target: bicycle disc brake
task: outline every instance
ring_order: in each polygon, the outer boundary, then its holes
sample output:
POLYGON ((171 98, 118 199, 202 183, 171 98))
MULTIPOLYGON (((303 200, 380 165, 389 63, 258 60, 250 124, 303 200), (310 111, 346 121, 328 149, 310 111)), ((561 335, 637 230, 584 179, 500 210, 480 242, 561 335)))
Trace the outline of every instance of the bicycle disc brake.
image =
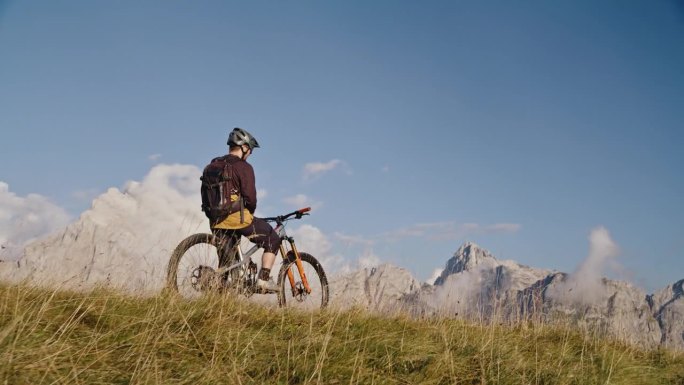
POLYGON ((303 302, 306 298, 308 295, 302 282, 298 281, 295 285, 295 289, 293 297, 294 298, 299 302, 303 302))
POLYGON ((197 268, 193 270, 191 277, 191 284, 194 289, 198 291, 206 291, 218 287, 218 278, 213 268, 208 266, 201 265, 197 268))

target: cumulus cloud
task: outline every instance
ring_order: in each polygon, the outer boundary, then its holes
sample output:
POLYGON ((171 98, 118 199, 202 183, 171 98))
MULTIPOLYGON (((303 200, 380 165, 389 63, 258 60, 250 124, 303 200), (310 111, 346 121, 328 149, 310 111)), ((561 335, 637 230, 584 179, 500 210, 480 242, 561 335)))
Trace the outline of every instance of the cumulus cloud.
POLYGON ((257 189, 257 199, 260 200, 267 197, 268 195, 268 191, 265 189, 257 189))
POLYGON ((304 224, 288 232, 288 234, 293 236, 296 240, 298 250, 302 252, 306 252, 314 256, 324 267, 326 273, 333 273, 339 270, 345 266, 345 261, 343 257, 333 252, 331 243, 327 236, 319 229, 308 224, 304 224))
POLYGON ((200 209, 199 182, 200 171, 196 166, 159 164, 153 167, 142 181, 128 181, 122 190, 111 188, 94 200, 90 209, 82 213, 78 221, 67 227, 61 235, 44 237, 38 242, 27 245, 15 272, 10 275, 14 279, 29 278, 42 284, 51 283, 77 286, 109 283, 118 287, 124 287, 132 291, 157 289, 163 285, 167 265, 172 251, 181 240, 191 234, 209 231, 207 221, 200 209))
POLYGON ((198 182, 201 172, 195 165, 161 164, 152 168, 141 182, 133 181, 126 182, 123 193, 133 198, 136 202, 135 216, 128 218, 129 225, 144 229, 148 232, 152 229, 174 229, 188 226, 197 230, 206 220, 201 210, 201 201, 198 182))
POLYGON ((65 226, 70 220, 69 214, 61 207, 53 203, 46 197, 36 194, 29 194, 23 197, 11 192, 7 183, 0 182, 0 244, 2 248, 0 252, 0 259, 13 259, 17 257, 22 247, 31 241, 46 235, 65 226))
POLYGON ((379 266, 382 260, 370 249, 366 249, 361 255, 358 259, 357 262, 359 268, 369 268, 379 266))
POLYGON ((604 291, 601 280, 608 269, 616 269, 618 266, 616 259, 620 252, 618 245, 613 241, 608 230, 604 227, 597 227, 591 231, 589 238, 589 251, 588 255, 571 275, 561 284, 552 288, 549 295, 557 299, 567 299, 574 302, 591 304, 600 299, 604 291))
MULTIPOLYGON (((334 159, 327 162, 314 162, 308 163, 304 165, 303 174, 303 179, 308 180, 319 176, 332 170, 345 165, 343 161, 338 159, 334 159)), ((348 169, 347 174, 351 173, 348 169)))
MULTIPOLYGON (((448 276, 445 282, 441 285, 436 287, 434 295, 427 299, 427 303, 433 308, 438 309, 438 313, 451 316, 456 315, 462 315, 475 312, 478 314, 481 310, 481 297, 483 293, 483 274, 486 274, 487 266, 483 265, 478 265, 472 270, 467 270, 457 274, 448 276)), ((434 281, 427 282, 434 285, 434 281)))
POLYGON ((335 232, 333 235, 337 240, 344 244, 348 246, 360 245, 368 247, 372 246, 375 242, 375 241, 362 236, 354 235, 350 235, 339 232, 335 232))
POLYGON ((101 191, 97 189, 92 188, 90 189, 85 189, 73 191, 71 194, 73 198, 83 202, 90 202, 101 193, 101 191))
POLYGON ((313 209, 317 209, 323 206, 322 202, 315 201, 308 196, 304 194, 297 194, 297 195, 289 197, 284 198, 283 200, 285 203, 298 209, 299 208, 310 207, 313 209))

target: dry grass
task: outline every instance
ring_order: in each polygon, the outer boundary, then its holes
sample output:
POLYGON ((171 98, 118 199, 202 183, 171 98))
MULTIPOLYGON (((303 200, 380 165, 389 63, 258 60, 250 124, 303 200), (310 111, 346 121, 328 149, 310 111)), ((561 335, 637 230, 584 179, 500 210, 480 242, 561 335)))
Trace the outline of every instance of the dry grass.
POLYGON ((469 323, 456 320, 435 320, 419 321, 404 317, 383 318, 370 315, 360 310, 302 313, 262 307, 226 296, 211 296, 191 302, 169 295, 146 298, 131 297, 104 290, 87 293, 55 292, 21 286, 0 286, 0 384, 242 384, 265 383, 296 384, 653 384, 684 384, 684 357, 668 351, 644 351, 612 341, 586 338, 576 331, 547 325, 521 324, 515 327, 469 323))

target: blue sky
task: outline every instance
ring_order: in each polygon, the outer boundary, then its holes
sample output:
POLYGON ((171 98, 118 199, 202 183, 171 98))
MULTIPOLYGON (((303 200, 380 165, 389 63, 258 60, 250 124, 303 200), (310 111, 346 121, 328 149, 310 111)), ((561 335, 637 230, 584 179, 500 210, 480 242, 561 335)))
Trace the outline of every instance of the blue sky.
POLYGON ((41 194, 76 218, 100 192, 143 178, 156 163, 189 164, 199 167, 225 151, 226 135, 236 125, 250 130, 263 146, 250 159, 256 170, 258 188, 266 192, 259 209, 270 216, 294 208, 296 195, 318 207, 307 221, 328 236, 337 252, 352 259, 366 252, 409 269, 424 280, 465 241, 475 241, 499 257, 538 267, 572 272, 587 255, 589 232, 604 225, 621 249, 622 276, 650 290, 684 278, 684 155, 684 6, 675 1, 473 2, 344 1, 333 2, 17 1, 0 1, 0 178, 17 197, 41 194), (322 171, 307 177, 306 165, 322 171))

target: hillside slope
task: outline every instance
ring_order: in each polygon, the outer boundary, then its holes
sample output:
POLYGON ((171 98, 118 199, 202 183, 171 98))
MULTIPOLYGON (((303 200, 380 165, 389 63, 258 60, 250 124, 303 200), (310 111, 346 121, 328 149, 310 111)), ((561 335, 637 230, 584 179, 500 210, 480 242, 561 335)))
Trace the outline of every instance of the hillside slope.
POLYGON ((642 350, 610 340, 583 337, 579 332, 557 326, 531 322, 512 327, 437 318, 419 321, 404 317, 375 317, 361 310, 300 313, 261 307, 226 296, 209 296, 197 301, 185 301, 173 296, 133 297, 100 290, 88 293, 56 292, 16 286, 0 286, 0 383, 20 384, 57 383, 90 384, 153 383, 173 384, 260 383, 302 384, 395 383, 530 384, 684 384, 684 356, 661 350, 642 350))

